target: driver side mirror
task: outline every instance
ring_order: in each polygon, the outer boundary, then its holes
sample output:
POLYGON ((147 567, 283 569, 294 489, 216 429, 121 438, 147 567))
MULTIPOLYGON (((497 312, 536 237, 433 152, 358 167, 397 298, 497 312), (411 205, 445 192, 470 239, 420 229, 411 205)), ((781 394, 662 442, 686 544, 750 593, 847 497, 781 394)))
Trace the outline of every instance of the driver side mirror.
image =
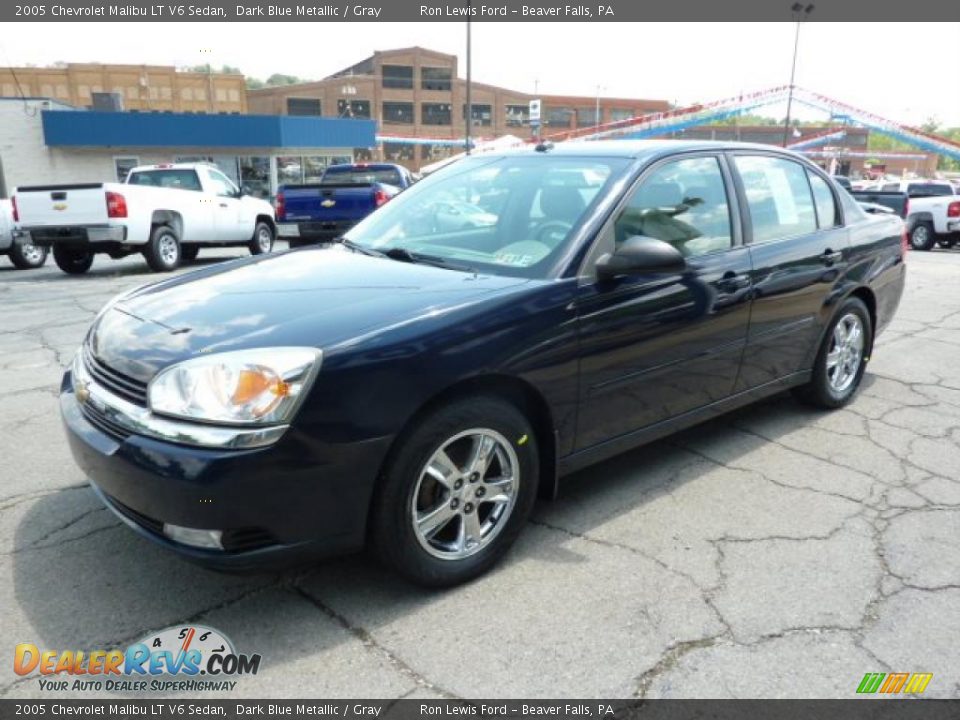
POLYGON ((601 256, 595 264, 599 280, 609 280, 619 276, 646 273, 668 273, 681 272, 687 266, 684 257, 675 247, 661 240, 639 235, 629 237, 616 248, 614 252, 601 256))
POLYGON ((241 185, 238 195, 240 197, 253 195, 252 189, 247 185, 241 185))

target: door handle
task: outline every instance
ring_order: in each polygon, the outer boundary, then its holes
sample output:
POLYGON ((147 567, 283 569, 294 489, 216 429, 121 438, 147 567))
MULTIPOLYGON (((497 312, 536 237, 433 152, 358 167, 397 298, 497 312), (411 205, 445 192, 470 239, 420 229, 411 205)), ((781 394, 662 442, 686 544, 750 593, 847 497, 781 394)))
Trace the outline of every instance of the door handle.
POLYGON ((715 285, 721 290, 727 292, 733 292, 749 287, 751 281, 748 275, 744 274, 738 274, 728 270, 715 285))
POLYGON ((843 261, 843 253, 839 251, 835 252, 828 248, 824 252, 821 257, 821 261, 828 266, 843 261))

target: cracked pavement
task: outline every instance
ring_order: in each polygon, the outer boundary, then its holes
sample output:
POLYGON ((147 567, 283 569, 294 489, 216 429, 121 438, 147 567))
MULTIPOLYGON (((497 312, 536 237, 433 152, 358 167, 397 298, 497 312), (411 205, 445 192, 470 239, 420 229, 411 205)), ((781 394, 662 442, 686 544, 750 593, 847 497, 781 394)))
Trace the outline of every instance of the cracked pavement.
MULTIPOLYGON (((907 291, 895 322, 879 339, 860 393, 850 407, 830 413, 810 410, 784 394, 565 478, 558 501, 538 504, 533 519, 504 564, 478 582, 440 593, 409 587, 361 554, 290 574, 225 576, 192 566, 135 535, 101 507, 70 458, 55 402, 60 378, 96 312, 114 294, 154 279, 141 259, 98 260, 87 277, 66 277, 53 265, 22 273, 0 264, 0 432, 4 461, 0 481, 0 630, 6 654, 20 641, 52 649, 110 649, 170 625, 194 621, 222 630, 242 652, 262 653, 261 672, 237 683, 236 697, 647 697, 851 697, 865 672, 933 672, 928 697, 960 697, 960 437, 960 378, 950 370, 960 342, 960 252, 910 253, 907 291)), ((17 678, 8 661, 0 675, 0 697, 48 697, 34 678, 17 678)), ((223 258, 237 252, 205 251, 201 258, 223 258)))

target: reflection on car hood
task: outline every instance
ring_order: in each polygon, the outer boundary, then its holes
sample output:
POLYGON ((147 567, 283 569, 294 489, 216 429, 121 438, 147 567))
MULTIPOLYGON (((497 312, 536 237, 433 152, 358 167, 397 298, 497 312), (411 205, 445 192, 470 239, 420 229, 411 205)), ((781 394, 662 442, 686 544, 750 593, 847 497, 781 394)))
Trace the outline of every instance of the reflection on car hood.
POLYGON ((254 347, 287 346, 313 346, 325 349, 369 333, 427 316, 432 317, 482 296, 527 282, 523 279, 469 273, 363 255, 337 246, 327 249, 311 249, 204 270, 153 285, 124 298, 102 315, 88 339, 95 356, 113 370, 145 383, 162 368, 198 354, 254 347))

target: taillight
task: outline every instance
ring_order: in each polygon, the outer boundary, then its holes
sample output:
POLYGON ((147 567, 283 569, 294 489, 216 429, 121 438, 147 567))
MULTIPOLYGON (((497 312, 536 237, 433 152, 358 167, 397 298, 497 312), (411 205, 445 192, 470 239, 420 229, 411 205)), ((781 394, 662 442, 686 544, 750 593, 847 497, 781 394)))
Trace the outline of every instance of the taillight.
POLYGON ((947 212, 947 216, 953 218, 960 217, 960 202, 953 202, 948 205, 947 212))
POLYGON ((19 216, 16 196, 12 196, 11 199, 12 213, 12 217, 14 222, 19 222, 19 216))
POLYGON ((107 214, 109 218, 126 218, 128 215, 127 204, 124 196, 118 193, 110 192, 106 192, 106 196, 107 214))
POLYGON ((285 197, 283 192, 279 192, 276 196, 275 203, 275 208, 278 221, 279 220, 285 220, 285 197))
POLYGON ((390 199, 386 192, 379 189, 374 192, 374 200, 375 206, 379 207, 384 204, 390 199))

